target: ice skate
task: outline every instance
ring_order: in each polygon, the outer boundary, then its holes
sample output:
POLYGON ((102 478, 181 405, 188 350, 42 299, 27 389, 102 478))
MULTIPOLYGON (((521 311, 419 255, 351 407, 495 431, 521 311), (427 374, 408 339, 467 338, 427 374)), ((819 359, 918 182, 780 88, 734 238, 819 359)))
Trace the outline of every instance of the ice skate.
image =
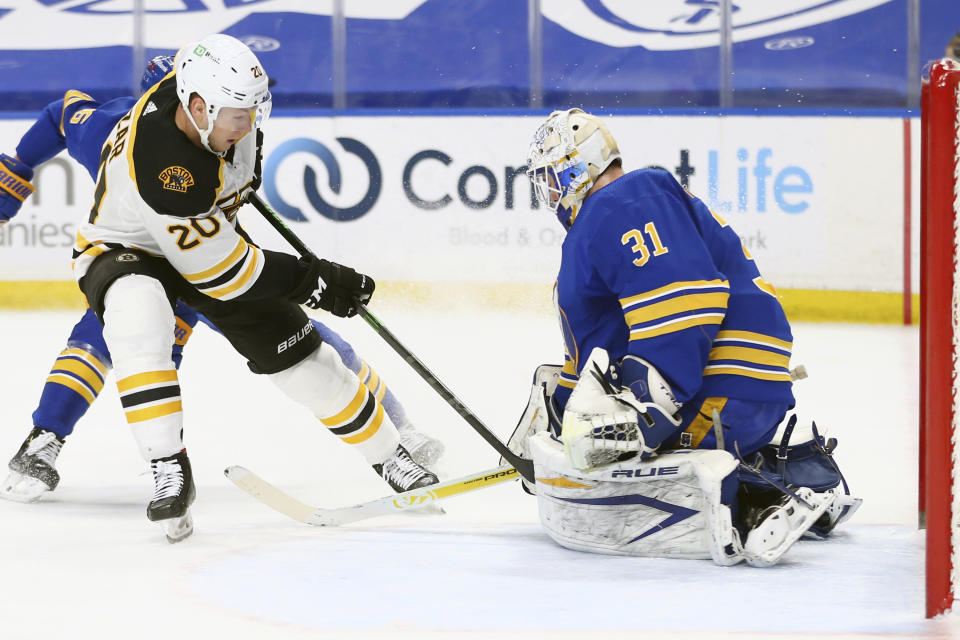
POLYGON ((757 518, 758 524, 748 531, 743 548, 743 554, 748 564, 755 567, 772 567, 783 555, 829 508, 835 497, 832 493, 815 493, 811 489, 804 487, 796 490, 796 494, 811 506, 807 506, 792 496, 784 496, 782 501, 763 510, 757 518))
POLYGON ((185 451, 181 451, 173 456, 152 460, 151 464, 155 485, 155 493, 147 509, 148 520, 160 522, 169 542, 174 543, 183 540, 193 533, 193 521, 188 509, 195 499, 195 490, 190 463, 185 451))
POLYGON ((427 469, 416 463, 401 443, 389 459, 382 463, 373 465, 374 470, 398 493, 414 489, 421 488, 438 483, 438 477, 427 469))
POLYGON ((0 487, 0 497, 17 502, 33 502, 38 500, 46 493, 55 489, 61 477, 55 468, 55 463, 65 439, 52 432, 38 427, 34 427, 15 456, 9 462, 10 473, 0 487))
POLYGON ((429 466, 435 464, 443 454, 445 447, 441 441, 418 430, 408 421, 403 427, 398 427, 400 442, 408 452, 413 461, 422 466, 429 466))

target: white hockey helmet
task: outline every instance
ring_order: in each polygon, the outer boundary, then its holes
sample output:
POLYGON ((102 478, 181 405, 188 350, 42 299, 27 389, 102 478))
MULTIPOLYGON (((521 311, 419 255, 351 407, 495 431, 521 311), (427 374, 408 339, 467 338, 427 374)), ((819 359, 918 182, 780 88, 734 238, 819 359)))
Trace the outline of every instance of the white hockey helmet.
POLYGON ((268 88, 268 78, 255 54, 242 42, 227 34, 213 34, 185 46, 178 52, 174 61, 178 96, 190 121, 200 134, 202 144, 208 150, 213 151, 208 144, 208 138, 223 108, 230 109, 234 115, 240 110, 246 111, 251 118, 251 124, 257 128, 268 115, 271 104, 271 95, 268 88), (189 110, 190 96, 196 92, 206 103, 208 126, 201 130, 189 110))
POLYGON ((578 108, 573 108, 565 111, 554 111, 537 130, 530 145, 527 162, 527 174, 533 183, 538 200, 553 211, 566 229, 572 225, 584 199, 596 180, 620 155, 616 142, 601 119, 578 108))

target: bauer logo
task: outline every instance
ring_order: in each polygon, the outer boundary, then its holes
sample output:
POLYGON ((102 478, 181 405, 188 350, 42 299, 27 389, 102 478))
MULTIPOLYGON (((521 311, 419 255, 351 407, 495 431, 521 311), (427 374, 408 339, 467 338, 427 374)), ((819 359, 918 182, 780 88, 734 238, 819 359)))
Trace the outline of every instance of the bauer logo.
MULTIPOLYGON (((653 50, 676 50, 718 46, 721 17, 719 0, 660 0, 655 3, 630 0, 542 0, 542 9, 545 17, 578 36, 610 46, 621 47, 641 46, 653 50)), ((775 2, 749 2, 745 0, 731 0, 733 40, 738 42, 758 38, 762 38, 843 18, 887 3, 892 0, 779 0, 775 2)))
POLYGON ((291 348, 298 343, 303 341, 314 330, 312 323, 309 322, 295 334, 286 340, 280 343, 277 348, 277 353, 279 354, 291 348))
MULTIPOLYGON (((302 173, 303 195, 312 207, 324 217, 337 221, 348 221, 357 219, 369 212, 377 201, 382 187, 382 174, 379 162, 371 149, 356 139, 342 137, 336 139, 343 151, 359 159, 365 167, 368 178, 366 192, 354 204, 347 206, 335 206, 322 197, 318 185, 319 175, 311 163, 302 161, 305 153, 320 161, 326 173, 326 185, 333 194, 340 194, 343 185, 341 167, 335 155, 326 145, 310 138, 296 138, 283 142, 269 155, 264 166, 263 183, 267 198, 278 213, 291 220, 306 221, 306 217, 301 209, 287 200, 277 187, 277 175, 282 164, 285 172, 296 171, 300 165, 302 173), (298 155, 299 160, 287 159, 294 154, 298 155)), ((362 180, 354 172, 350 172, 350 180, 362 180)))

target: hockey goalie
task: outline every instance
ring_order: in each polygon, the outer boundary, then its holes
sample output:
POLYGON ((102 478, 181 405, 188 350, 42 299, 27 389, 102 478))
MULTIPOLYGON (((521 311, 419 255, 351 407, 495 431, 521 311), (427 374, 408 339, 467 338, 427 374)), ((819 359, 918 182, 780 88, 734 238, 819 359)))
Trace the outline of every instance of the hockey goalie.
POLYGON ((619 146, 601 118, 575 108, 551 113, 533 134, 526 161, 527 173, 541 207, 553 212, 566 231, 553 297, 566 349, 564 366, 539 368, 528 410, 509 443, 512 450, 534 461, 535 487, 542 522, 552 539, 569 548, 606 553, 687 558, 712 558, 716 563, 771 566, 804 534, 825 536, 858 507, 832 457, 835 440, 825 441, 813 423, 798 423, 789 364, 794 336, 773 286, 767 282, 733 228, 661 168, 624 171, 619 146))

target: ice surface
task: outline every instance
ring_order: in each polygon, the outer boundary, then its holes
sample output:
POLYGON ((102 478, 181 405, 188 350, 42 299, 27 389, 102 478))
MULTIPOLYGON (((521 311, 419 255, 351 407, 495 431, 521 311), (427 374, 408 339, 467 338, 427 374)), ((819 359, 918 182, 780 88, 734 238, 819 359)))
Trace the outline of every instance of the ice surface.
MULTIPOLYGON (((334 507, 385 495, 389 490, 362 461, 265 380, 252 374, 224 340, 201 326, 190 340, 181 373, 187 445, 198 483, 195 536, 177 545, 167 544, 158 526, 144 517, 153 483, 124 422, 112 381, 66 444, 60 458, 61 486, 39 504, 0 503, 0 639, 98 636, 104 638, 505 638, 664 637, 676 638, 907 637, 960 637, 954 620, 923 619, 923 535, 917 531, 917 330, 907 326, 795 325, 795 364, 805 364, 811 377, 796 384, 800 408, 841 441, 836 456, 864 507, 834 540, 798 543, 774 569, 720 568, 710 562, 611 557, 567 551, 554 544, 538 525, 535 501, 514 482, 445 501, 446 514, 385 517, 336 529, 312 528, 287 519, 249 498, 221 475, 226 465, 242 464, 308 503, 334 507)), ((500 437, 508 437, 525 403, 530 375, 537 363, 558 361, 560 340, 553 318, 538 315, 375 306, 379 318, 500 437)), ((445 440, 448 449, 437 470, 446 479, 496 465, 498 456, 359 318, 343 321, 326 317, 388 381, 420 428, 445 440)), ((48 369, 78 314, 2 312, 0 318, 5 335, 0 458, 12 456, 31 426, 30 418, 48 369)))

